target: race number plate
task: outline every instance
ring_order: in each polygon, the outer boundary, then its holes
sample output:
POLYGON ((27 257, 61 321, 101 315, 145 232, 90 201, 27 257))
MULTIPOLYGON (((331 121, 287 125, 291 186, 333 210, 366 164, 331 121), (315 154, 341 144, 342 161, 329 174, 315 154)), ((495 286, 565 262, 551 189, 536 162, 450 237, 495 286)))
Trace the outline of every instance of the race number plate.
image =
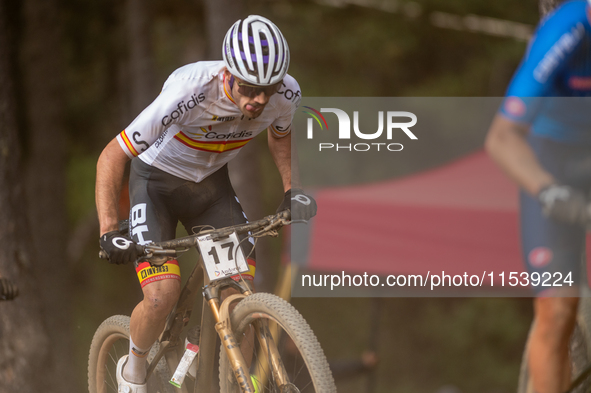
POLYGON ((239 241, 236 233, 232 233, 229 237, 216 241, 212 240, 208 234, 197 238, 200 251, 209 277, 211 281, 219 280, 231 276, 238 274, 238 269, 241 273, 248 272, 249 268, 242 251, 239 245, 239 241))

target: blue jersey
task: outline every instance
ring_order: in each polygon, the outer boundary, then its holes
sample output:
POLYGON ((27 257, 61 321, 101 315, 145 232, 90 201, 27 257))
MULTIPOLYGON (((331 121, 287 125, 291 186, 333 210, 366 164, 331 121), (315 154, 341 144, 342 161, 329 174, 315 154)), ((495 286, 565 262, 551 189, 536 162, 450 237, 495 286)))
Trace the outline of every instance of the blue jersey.
POLYGON ((531 126, 532 134, 566 143, 591 144, 591 9, 586 1, 567 1, 541 22, 530 42, 526 53, 510 84, 500 111, 508 119, 531 126))

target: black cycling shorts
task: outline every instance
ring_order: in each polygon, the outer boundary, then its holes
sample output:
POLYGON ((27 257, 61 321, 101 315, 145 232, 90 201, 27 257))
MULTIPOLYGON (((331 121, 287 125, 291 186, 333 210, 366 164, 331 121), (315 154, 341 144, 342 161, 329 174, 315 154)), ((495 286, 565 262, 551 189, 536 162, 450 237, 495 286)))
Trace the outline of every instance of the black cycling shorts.
MULTIPOLYGON (((144 244, 174 239, 178 220, 182 223, 189 234, 197 233, 203 226, 219 228, 245 223, 247 220, 229 179, 227 166, 222 167, 199 183, 182 179, 147 164, 138 158, 134 158, 131 163, 129 186, 130 202, 129 233, 133 240, 140 244, 144 244)), ((250 271, 241 275, 245 278, 253 280, 256 265, 252 239, 241 242, 241 246, 250 266, 250 271)), ((156 274, 148 277, 140 272, 150 266, 139 264, 136 268, 142 286, 150 282, 157 281, 159 276, 163 279, 172 277, 155 269, 145 270, 156 274)))
MULTIPOLYGON (((523 257, 530 273, 538 272, 541 278, 540 282, 552 283, 556 281, 561 282, 572 279, 575 285, 580 285, 582 260, 584 256, 586 231, 584 227, 558 222, 543 215, 540 202, 535 198, 521 190, 520 197, 521 232, 523 257)), ((529 135, 528 140, 542 166, 556 178, 559 183, 574 187, 588 194, 591 189, 591 146, 585 146, 566 144, 535 136, 529 135)), ((547 286, 540 285, 532 287, 538 294, 550 288, 547 286)))

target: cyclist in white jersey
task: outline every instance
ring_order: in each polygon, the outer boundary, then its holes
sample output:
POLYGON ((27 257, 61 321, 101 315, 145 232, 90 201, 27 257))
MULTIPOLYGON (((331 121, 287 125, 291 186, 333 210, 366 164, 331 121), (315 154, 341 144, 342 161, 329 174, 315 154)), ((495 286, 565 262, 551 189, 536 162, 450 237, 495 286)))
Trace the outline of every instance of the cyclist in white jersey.
MULTIPOLYGON (((103 150, 97 165, 96 201, 100 224, 101 246, 108 254, 110 262, 117 264, 135 262, 144 297, 132 313, 130 324, 130 353, 119 361, 117 369, 118 392, 145 393, 146 358, 152 345, 164 327, 167 316, 178 299, 180 288, 180 275, 177 261, 170 261, 161 269, 150 269, 149 263, 138 260, 137 245, 174 238, 177 221, 181 221, 189 232, 198 225, 227 226, 245 222, 246 218, 229 181, 226 164, 237 155, 242 147, 262 131, 267 130, 269 148, 281 176, 285 192, 284 199, 278 210, 292 209, 292 219, 309 219, 317 213, 314 199, 304 194, 291 170, 291 126, 294 113, 302 98, 296 79, 286 74, 289 64, 289 47, 278 28, 267 19, 257 15, 236 22, 227 32, 223 46, 223 61, 199 62, 182 67, 172 73, 165 83, 161 93, 144 111, 103 150), (118 231, 117 208, 125 163, 132 158, 130 181, 130 233, 132 240, 123 238, 118 231)), ((256 264, 250 242, 243 242, 251 272, 242 275, 252 280, 256 264)))

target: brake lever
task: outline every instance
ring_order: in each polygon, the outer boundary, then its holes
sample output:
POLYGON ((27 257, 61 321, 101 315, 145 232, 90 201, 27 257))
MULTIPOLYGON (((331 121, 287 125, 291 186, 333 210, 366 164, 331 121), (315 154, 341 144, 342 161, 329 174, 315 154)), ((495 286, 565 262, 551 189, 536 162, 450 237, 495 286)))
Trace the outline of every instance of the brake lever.
POLYGON ((177 250, 163 249, 162 247, 149 244, 149 245, 144 246, 144 255, 140 259, 146 258, 151 266, 160 266, 167 262, 170 258, 174 258, 178 256, 177 250))
MULTIPOLYGON (((177 250, 163 249, 162 247, 153 245, 137 245, 142 248, 142 253, 136 261, 136 263, 142 259, 149 259, 150 264, 154 266, 160 266, 166 262, 169 258, 178 256, 177 250)), ((102 248, 99 252, 99 259, 108 259, 108 254, 102 248)))

